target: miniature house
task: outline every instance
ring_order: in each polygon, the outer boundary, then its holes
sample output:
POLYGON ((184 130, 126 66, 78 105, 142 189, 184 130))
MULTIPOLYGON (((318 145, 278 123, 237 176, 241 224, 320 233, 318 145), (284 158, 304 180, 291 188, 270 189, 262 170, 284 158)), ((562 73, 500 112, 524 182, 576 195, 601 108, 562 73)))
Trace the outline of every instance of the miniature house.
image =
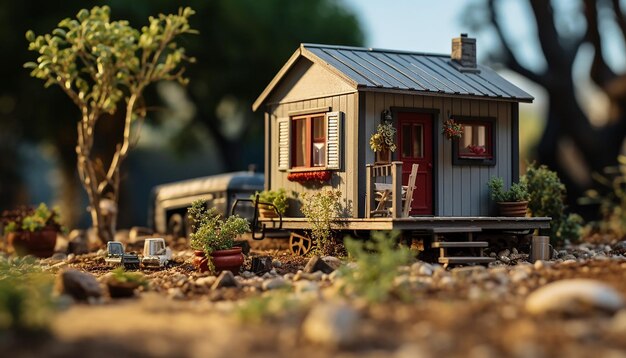
POLYGON ((402 162, 402 177, 405 182, 414 163, 419 164, 411 211, 411 216, 460 217, 486 217, 492 212, 486 182, 493 176, 503 177, 506 187, 518 179, 518 102, 532 102, 533 97, 504 79, 491 69, 476 63, 476 40, 463 35, 453 40, 451 55, 310 44, 302 44, 268 85, 252 106, 255 111, 261 108, 265 111, 265 185, 267 189, 284 188, 289 191, 301 192, 319 190, 319 185, 302 185, 302 178, 328 179, 327 184, 341 190, 354 218, 366 218, 366 167, 375 161, 375 153, 370 149, 369 140, 381 121, 390 121, 396 129, 396 149, 391 160, 402 162), (449 118, 464 126, 461 139, 449 139, 442 134, 443 124, 449 118))

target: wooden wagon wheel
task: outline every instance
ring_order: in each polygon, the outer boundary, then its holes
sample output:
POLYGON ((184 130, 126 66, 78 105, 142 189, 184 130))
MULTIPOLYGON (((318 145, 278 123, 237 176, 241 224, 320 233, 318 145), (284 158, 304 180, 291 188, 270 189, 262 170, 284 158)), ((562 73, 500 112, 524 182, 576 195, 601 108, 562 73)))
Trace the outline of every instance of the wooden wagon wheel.
POLYGON ((289 247, 292 254, 297 255, 303 256, 307 254, 311 249, 313 245, 313 240, 308 237, 292 232, 289 239, 289 247))

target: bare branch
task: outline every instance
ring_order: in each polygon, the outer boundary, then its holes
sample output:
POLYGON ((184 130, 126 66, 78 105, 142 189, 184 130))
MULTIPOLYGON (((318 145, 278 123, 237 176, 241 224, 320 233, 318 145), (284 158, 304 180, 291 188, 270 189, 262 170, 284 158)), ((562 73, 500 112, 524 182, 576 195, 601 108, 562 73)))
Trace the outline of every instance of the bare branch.
POLYGON ((602 38, 599 31, 599 21, 597 4, 595 0, 585 0, 585 15, 587 23, 586 39, 594 46, 595 51, 593 61, 590 72, 590 76, 594 82, 606 92, 606 86, 615 78, 615 74, 606 63, 602 51, 602 38))
POLYGON ((507 67, 532 81, 542 85, 545 83, 545 76, 538 74, 522 65, 517 59, 505 38, 498 16, 496 14, 494 0, 489 0, 488 3, 489 12, 491 21, 494 26, 502 48, 504 52, 504 62, 507 67))
POLYGON ((560 37, 557 31, 554 21, 554 13, 550 1, 542 0, 530 0, 530 4, 533 10, 534 16, 536 23, 539 41, 543 52, 549 67, 551 67, 549 72, 554 71, 571 73, 577 47, 573 49, 569 48, 564 48, 560 37))

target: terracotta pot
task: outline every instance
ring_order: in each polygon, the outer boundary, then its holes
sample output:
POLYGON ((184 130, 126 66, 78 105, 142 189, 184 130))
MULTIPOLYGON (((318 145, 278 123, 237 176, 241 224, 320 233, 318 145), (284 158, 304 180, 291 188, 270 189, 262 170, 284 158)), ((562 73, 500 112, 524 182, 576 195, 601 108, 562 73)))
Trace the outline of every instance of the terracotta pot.
POLYGON ((135 291, 139 286, 139 284, 135 282, 120 282, 112 280, 107 282, 107 286, 109 291, 110 298, 122 298, 131 297, 134 295, 135 291))
POLYGON ((391 151, 387 149, 377 152, 375 152, 375 164, 387 164, 391 162, 391 151))
POLYGON ((268 218, 266 219, 274 218, 278 218, 278 214, 276 212, 273 207, 267 205, 261 204, 259 204, 259 214, 261 218, 268 218))
POLYGON ((199 272, 205 272, 209 271, 208 265, 208 260, 205 255, 204 251, 200 250, 195 250, 194 253, 193 264, 199 272))
POLYGON ((528 205, 528 201, 522 201, 520 202, 498 202, 499 211, 501 216, 508 217, 525 217, 526 215, 528 205))
POLYGON ((7 242, 9 247, 20 256, 30 255, 42 258, 49 257, 53 255, 57 237, 57 231, 53 228, 45 228, 41 230, 32 232, 28 231, 22 231, 12 232, 7 235, 7 242))
POLYGON ((211 253, 212 260, 215 267, 216 273, 220 273, 222 271, 229 270, 234 274, 238 274, 241 267, 244 261, 244 257, 242 253, 242 247, 235 247, 225 250, 218 250, 211 253))
MULTIPOLYGON (((241 247, 233 247, 232 249, 218 250, 211 253, 211 258, 216 272, 214 273, 219 274, 221 271, 228 270, 234 274, 238 274, 241 266, 244 262, 244 258, 241 247)), ((208 260, 205 255, 204 251, 198 250, 194 251, 195 256, 193 260, 194 266, 201 272, 205 272, 209 271, 208 260)))

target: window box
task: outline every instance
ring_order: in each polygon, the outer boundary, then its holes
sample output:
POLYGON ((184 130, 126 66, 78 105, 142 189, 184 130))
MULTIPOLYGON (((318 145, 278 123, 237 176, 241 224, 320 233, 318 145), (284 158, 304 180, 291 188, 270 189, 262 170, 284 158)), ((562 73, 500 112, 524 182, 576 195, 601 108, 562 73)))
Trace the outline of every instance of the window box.
POLYGON ((475 117, 462 117, 454 116, 455 121, 463 126, 463 133, 460 138, 452 140, 452 160, 454 165, 487 165, 491 166, 495 165, 495 146, 496 122, 495 118, 475 117))
POLYGON ((302 184, 313 183, 318 183, 322 184, 328 182, 332 177, 332 172, 328 170, 319 170, 315 171, 294 171, 289 173, 287 177, 288 181, 297 182, 302 184))

